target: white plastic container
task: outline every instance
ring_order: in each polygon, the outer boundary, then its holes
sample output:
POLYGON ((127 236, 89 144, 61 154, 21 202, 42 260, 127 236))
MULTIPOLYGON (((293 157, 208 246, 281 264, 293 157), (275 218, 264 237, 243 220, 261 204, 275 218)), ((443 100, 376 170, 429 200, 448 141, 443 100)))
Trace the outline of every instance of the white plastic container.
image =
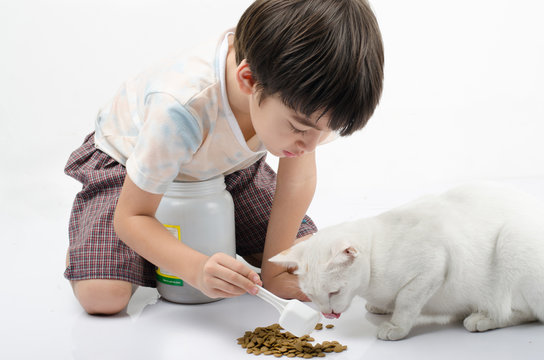
MULTIPOLYGON (((173 182, 161 200, 156 213, 156 217, 176 238, 197 251, 210 256, 218 252, 223 252, 235 258, 235 237, 234 206, 232 198, 226 188, 223 175, 205 181, 191 182, 173 182)), ((220 300, 220 298, 213 299, 176 277, 166 269, 156 268, 157 290, 162 297, 171 302, 190 304, 205 303, 220 300)))

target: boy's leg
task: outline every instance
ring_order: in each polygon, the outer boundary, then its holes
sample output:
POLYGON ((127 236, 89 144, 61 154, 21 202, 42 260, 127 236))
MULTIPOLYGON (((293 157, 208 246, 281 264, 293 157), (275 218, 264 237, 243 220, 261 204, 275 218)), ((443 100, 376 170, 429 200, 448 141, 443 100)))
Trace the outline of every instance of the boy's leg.
POLYGON ((76 297, 84 309, 91 314, 114 314, 124 309, 128 303, 134 290, 132 285, 155 286, 153 271, 153 265, 143 259, 117 237, 113 228, 113 216, 118 197, 126 174, 124 167, 108 156, 94 147, 94 138, 91 133, 82 146, 72 154, 65 169, 66 173, 83 183, 83 189, 78 193, 74 202, 70 219, 69 231, 70 243, 67 256, 65 276, 71 283, 76 297))
POLYGON ((120 280, 90 279, 88 280, 71 281, 74 294, 81 305, 88 314, 93 315, 113 315, 118 313, 125 309, 133 293, 133 285, 128 282, 120 280))
MULTIPOLYGON (((92 315, 111 315, 116 314, 123 310, 127 305, 132 295, 137 288, 137 286, 128 282, 120 280, 90 279, 88 280, 70 281, 74 294, 79 302, 86 312, 92 315)), ((69 268, 69 250, 66 257, 66 268, 69 268)))
MULTIPOLYGON (((225 179, 226 187, 233 197, 235 208, 236 236, 236 253, 241 256, 250 264, 256 267, 260 267, 262 262, 262 254, 274 195, 276 187, 276 174, 268 165, 263 157, 254 164, 247 168, 226 176, 225 179)), ((302 222, 296 238, 302 240, 317 232, 317 227, 306 214, 302 222)))

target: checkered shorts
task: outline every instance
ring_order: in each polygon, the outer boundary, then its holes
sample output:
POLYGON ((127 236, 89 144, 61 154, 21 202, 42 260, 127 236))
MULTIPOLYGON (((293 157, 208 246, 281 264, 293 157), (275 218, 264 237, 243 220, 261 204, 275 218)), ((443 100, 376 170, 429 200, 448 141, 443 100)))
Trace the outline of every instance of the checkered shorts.
MULTIPOLYGON (((126 175, 125 167, 94 146, 94 133, 87 136, 82 146, 72 153, 65 168, 65 173, 84 184, 82 190, 77 194, 73 205, 69 223, 69 264, 64 273, 65 277, 70 280, 99 279, 110 279, 123 280, 139 285, 151 287, 155 286, 154 266, 136 253, 117 237, 113 225, 113 217, 118 198, 126 175)), ((242 256, 263 253, 264 244, 276 182, 276 173, 266 164, 264 157, 250 167, 225 176, 226 187, 233 197, 235 209, 236 253, 242 256)), ((316 232, 317 228, 309 217, 305 215, 297 236, 299 237, 316 232)))

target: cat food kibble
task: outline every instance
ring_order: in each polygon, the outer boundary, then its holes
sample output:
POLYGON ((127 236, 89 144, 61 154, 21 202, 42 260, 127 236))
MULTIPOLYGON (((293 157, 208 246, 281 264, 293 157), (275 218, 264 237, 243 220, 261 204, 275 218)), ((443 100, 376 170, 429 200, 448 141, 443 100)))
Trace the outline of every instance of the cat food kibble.
MULTIPOLYGON (((261 355, 272 355, 276 357, 280 357, 285 356, 290 358, 297 357, 302 358, 325 357, 326 353, 335 352, 339 353, 347 349, 347 346, 343 345, 336 341, 326 341, 313 345, 309 343, 315 340, 308 335, 297 337, 289 332, 280 332, 284 329, 278 324, 274 324, 267 327, 258 327, 252 332, 247 330, 243 337, 238 338, 238 344, 245 348, 248 354, 261 355)), ((319 330, 323 329, 323 324, 318 323, 314 329, 319 330)))

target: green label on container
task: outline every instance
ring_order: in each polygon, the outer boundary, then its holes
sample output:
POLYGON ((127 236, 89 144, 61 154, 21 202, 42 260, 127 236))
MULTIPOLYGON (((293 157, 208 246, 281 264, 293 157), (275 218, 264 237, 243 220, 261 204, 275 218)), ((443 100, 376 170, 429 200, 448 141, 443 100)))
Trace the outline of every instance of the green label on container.
POLYGON ((179 278, 161 273, 160 269, 156 269, 156 277, 157 281, 159 281, 165 284, 177 286, 183 286, 183 280, 179 278))
MULTIPOLYGON (((157 268, 156 271, 156 280, 162 283, 170 285, 179 286, 183 286, 183 280, 175 276, 167 271, 163 269, 157 268)), ((169 230, 171 234, 175 237, 181 242, 181 233, 179 225, 171 225, 163 224, 167 230, 169 230)))

